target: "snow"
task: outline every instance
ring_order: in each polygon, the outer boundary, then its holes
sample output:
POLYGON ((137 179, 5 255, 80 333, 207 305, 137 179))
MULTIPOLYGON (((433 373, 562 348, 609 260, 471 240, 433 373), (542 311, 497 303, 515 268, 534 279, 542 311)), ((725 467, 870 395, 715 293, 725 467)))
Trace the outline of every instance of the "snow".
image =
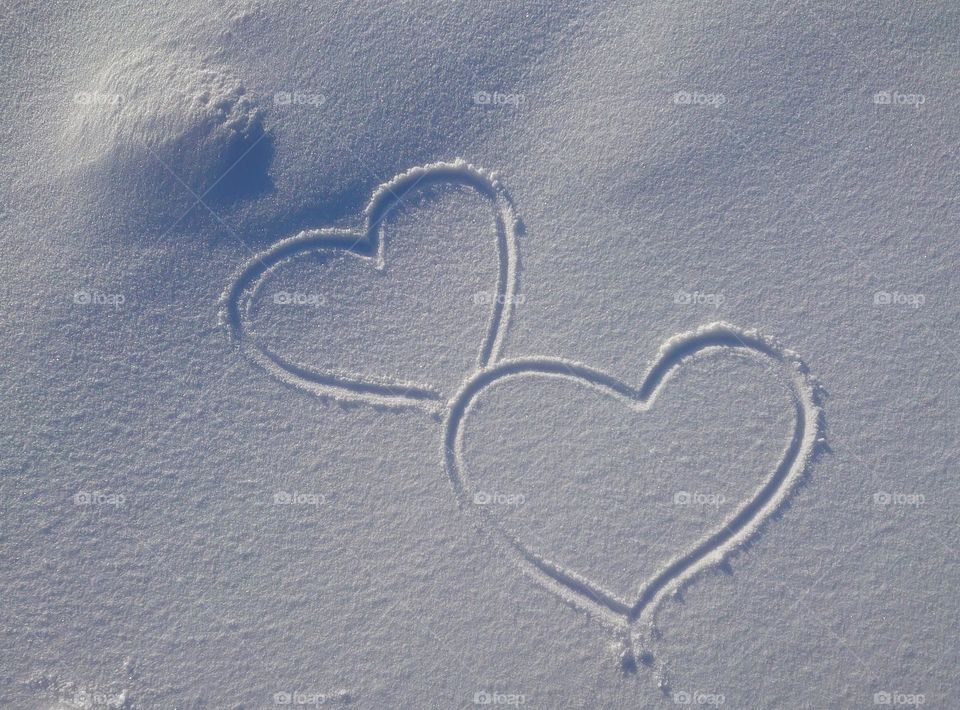
POLYGON ((8 3, 3 11, 0 225, 1 463, 0 481, 0 708, 531 707, 956 707, 960 698, 958 436, 960 385, 956 12, 950 3, 606 3, 587 6, 503 3, 178 3, 8 3))

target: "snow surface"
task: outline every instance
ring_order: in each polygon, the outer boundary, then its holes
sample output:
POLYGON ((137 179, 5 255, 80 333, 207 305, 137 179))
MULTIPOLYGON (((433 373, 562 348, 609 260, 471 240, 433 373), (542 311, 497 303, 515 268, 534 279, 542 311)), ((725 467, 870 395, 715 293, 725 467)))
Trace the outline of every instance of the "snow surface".
POLYGON ((952 2, 485 3, 5 2, 2 6, 1 231, 0 708, 466 708, 479 706, 809 708, 960 707, 960 451, 960 214, 957 209, 960 12, 952 2))

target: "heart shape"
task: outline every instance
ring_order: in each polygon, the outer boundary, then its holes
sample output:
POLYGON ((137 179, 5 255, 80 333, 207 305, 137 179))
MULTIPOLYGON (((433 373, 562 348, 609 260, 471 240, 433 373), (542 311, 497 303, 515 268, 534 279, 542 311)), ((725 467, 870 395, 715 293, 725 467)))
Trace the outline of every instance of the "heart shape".
POLYGON ((731 552, 748 540, 771 515, 782 506, 808 464, 820 435, 821 419, 815 387, 800 359, 754 331, 745 331, 725 323, 714 323, 675 337, 666 342, 637 388, 631 386, 610 375, 580 364, 556 358, 523 358, 507 360, 476 374, 449 404, 444 436, 444 458, 446 469, 462 509, 472 517, 480 529, 525 572, 569 604, 588 612, 630 639, 631 631, 644 624, 652 627, 656 610, 663 600, 708 567, 721 563, 731 552), (485 390, 506 379, 541 377, 562 378, 591 388, 640 413, 648 410, 672 375, 686 363, 707 354, 728 351, 769 364, 782 376, 794 406, 790 439, 777 465, 755 492, 716 529, 670 561, 640 585, 632 599, 612 593, 585 576, 533 551, 495 519, 487 506, 474 504, 477 491, 464 472, 464 426, 485 390))
POLYGON ((267 347, 256 337, 251 320, 252 303, 265 280, 283 265, 304 254, 345 255, 356 257, 376 271, 383 272, 387 263, 385 222, 413 191, 436 186, 451 186, 470 189, 490 203, 496 224, 496 240, 498 259, 496 285, 489 298, 490 313, 476 360, 476 369, 481 370, 496 362, 503 345, 517 288, 517 236, 519 224, 508 196, 496 176, 459 159, 452 162, 434 163, 410 169, 376 188, 364 211, 362 227, 356 230, 331 228, 311 229, 282 240, 253 257, 239 270, 220 299, 220 320, 229 330, 232 340, 253 362, 284 383, 317 395, 393 407, 414 407, 434 412, 441 409, 446 398, 436 383, 417 382, 413 377, 401 379, 331 368, 309 368, 282 357, 267 347))

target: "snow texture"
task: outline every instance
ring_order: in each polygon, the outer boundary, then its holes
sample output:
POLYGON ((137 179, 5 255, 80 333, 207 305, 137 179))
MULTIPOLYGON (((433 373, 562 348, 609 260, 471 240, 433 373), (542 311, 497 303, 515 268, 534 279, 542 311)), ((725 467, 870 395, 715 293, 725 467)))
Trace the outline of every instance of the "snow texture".
POLYGON ((44 2, 10 1, 0 10, 3 112, 0 128, 0 397, 0 708, 67 709, 605 707, 843 708, 960 706, 960 486, 960 259, 957 152, 960 14, 951 2, 482 3, 44 2))

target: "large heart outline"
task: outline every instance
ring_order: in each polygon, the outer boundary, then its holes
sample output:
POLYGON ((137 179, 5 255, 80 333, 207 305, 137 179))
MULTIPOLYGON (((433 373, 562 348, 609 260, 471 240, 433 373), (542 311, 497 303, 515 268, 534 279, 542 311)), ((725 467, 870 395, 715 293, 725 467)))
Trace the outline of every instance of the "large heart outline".
POLYGON ((510 359, 475 374, 450 403, 444 427, 443 462, 462 510, 473 517, 476 524, 519 568, 571 606, 582 609, 631 639, 632 630, 652 627, 657 609, 662 601, 706 569, 719 564, 756 534, 762 525, 781 508, 805 470, 821 437, 822 413, 818 403, 816 387, 805 365, 796 355, 756 332, 744 330, 720 321, 668 339, 636 388, 613 376, 581 364, 557 358, 533 357, 510 359), (491 514, 487 507, 472 504, 474 490, 466 474, 463 456, 463 427, 479 395, 488 387, 504 379, 537 376, 568 378, 612 397, 636 411, 648 411, 673 372, 691 359, 722 348, 773 363, 784 377, 794 405, 793 433, 778 464, 751 498, 742 504, 722 525, 644 580, 633 599, 623 599, 583 576, 527 548, 522 541, 510 534, 491 514))
POLYGON ((303 253, 329 251, 345 252, 369 262, 374 270, 383 270, 387 259, 386 240, 383 233, 384 220, 413 190, 442 185, 467 187, 491 202, 496 223, 498 264, 496 292, 477 360, 476 370, 480 372, 496 362, 502 349, 517 289, 517 275, 519 222, 508 195, 495 175, 460 159, 450 162, 437 162, 409 169, 377 187, 364 209, 362 226, 357 229, 322 228, 306 230, 277 242, 265 250, 256 254, 239 269, 221 296, 219 306, 220 322, 228 328, 233 343, 253 362, 281 382, 316 395, 392 407, 412 407, 434 412, 441 411, 445 401, 444 394, 430 384, 336 370, 311 370, 288 360, 273 352, 258 341, 252 328, 251 306, 259 288, 270 274, 281 265, 303 253))

